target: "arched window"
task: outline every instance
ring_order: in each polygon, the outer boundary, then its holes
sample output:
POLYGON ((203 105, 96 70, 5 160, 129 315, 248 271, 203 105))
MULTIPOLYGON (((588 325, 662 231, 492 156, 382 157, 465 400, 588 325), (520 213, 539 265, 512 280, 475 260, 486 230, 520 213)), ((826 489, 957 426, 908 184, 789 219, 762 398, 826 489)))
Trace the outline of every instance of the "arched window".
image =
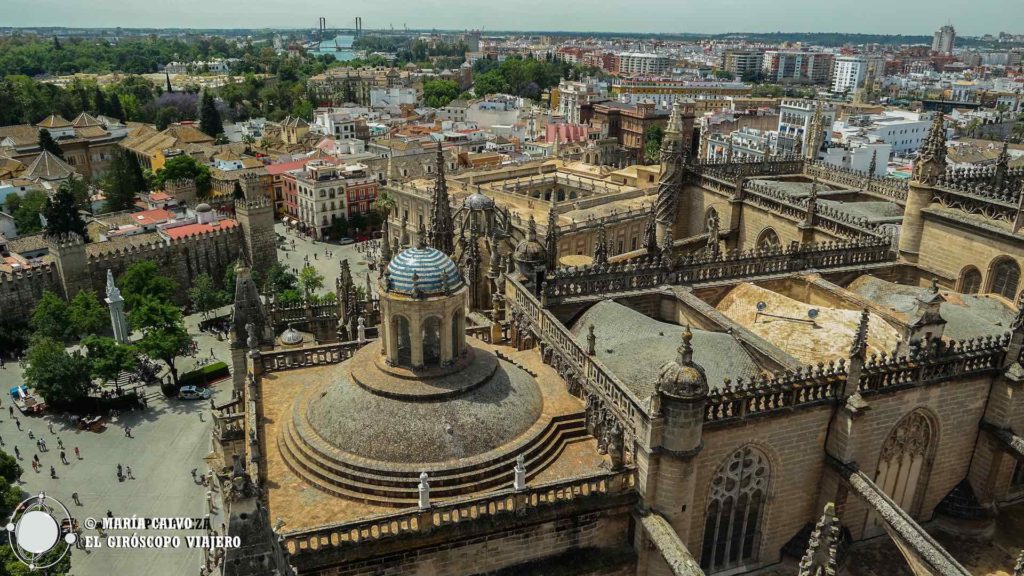
POLYGON ((711 573, 728 569, 756 560, 760 531, 770 474, 767 457, 754 447, 745 446, 732 454, 718 471, 712 481, 706 518, 700 567, 711 573))
POLYGON ((409 320, 403 316, 395 315, 392 321, 394 326, 393 329, 396 340, 397 357, 397 361, 400 365, 411 366, 411 351, 410 328, 409 320))
POLYGON ((423 326, 423 357, 424 365, 436 365, 440 363, 441 348, 440 331, 440 318, 431 316, 425 320, 423 326))
MULTIPOLYGON (((907 415, 896 425, 883 445, 880 454, 876 474, 875 483, 899 506, 909 514, 915 515, 917 506, 917 495, 924 492, 927 481, 927 461, 934 434, 931 422, 925 414, 918 410, 907 415)), ((866 534, 874 535, 882 533, 883 520, 873 513, 867 520, 866 534)))
POLYGON ((958 291, 964 294, 976 294, 981 290, 982 276, 979 270, 973 266, 967 266, 960 272, 958 291))
POLYGON ((989 292, 999 294, 1011 300, 1015 300, 1017 290, 1020 278, 1020 268, 1016 261, 1008 257, 1002 257, 994 262, 990 270, 990 283, 989 292))
POLYGON ((758 235, 756 246, 758 250, 776 250, 780 248, 781 244, 779 237, 775 231, 771 228, 766 228, 758 235))

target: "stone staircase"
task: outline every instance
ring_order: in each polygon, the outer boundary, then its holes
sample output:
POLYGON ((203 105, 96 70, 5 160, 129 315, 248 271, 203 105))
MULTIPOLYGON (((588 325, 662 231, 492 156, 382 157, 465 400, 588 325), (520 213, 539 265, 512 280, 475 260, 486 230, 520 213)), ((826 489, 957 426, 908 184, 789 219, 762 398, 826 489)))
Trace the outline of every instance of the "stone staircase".
POLYGON ((283 426, 277 437, 278 448, 287 467, 299 477, 322 491, 341 497, 371 504, 398 507, 417 506, 419 475, 425 469, 430 475, 431 497, 435 499, 452 498, 499 487, 511 486, 516 459, 520 454, 524 456, 528 479, 534 477, 557 459, 567 444, 587 437, 583 412, 552 417, 536 426, 513 443, 476 457, 453 461, 442 469, 436 464, 406 466, 369 460, 345 453, 329 445, 312 430, 297 403, 291 419, 283 426))

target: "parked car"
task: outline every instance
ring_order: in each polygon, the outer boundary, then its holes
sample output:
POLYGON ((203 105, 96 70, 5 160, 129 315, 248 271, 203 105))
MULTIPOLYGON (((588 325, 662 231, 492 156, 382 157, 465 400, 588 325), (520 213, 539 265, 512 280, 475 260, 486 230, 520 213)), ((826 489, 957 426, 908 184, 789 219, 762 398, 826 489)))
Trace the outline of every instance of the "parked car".
POLYGON ((340 245, 347 245, 355 243, 355 239, 354 239, 350 237, 341 237, 338 241, 340 245))
POLYGON ((208 399, 211 397, 211 390, 190 385, 181 387, 178 394, 179 399, 187 400, 208 399))

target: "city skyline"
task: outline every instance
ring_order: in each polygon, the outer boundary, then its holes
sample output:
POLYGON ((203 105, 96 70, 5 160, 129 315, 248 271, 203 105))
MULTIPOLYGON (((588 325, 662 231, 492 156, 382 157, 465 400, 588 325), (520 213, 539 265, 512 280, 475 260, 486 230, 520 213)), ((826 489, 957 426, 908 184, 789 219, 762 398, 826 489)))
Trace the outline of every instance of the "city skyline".
MULTIPOLYGON (((580 10, 579 4, 563 1, 525 0, 514 5, 491 5, 484 14, 479 6, 466 0, 429 0, 408 6, 362 0, 349 3, 343 12, 327 0, 298 0, 286 6, 264 3, 255 4, 234 0, 213 4, 192 0, 175 3, 175 11, 159 15, 159 27, 202 28, 315 28, 317 17, 326 16, 329 27, 350 27, 356 15, 362 17, 365 29, 414 28, 588 32, 667 33, 752 33, 777 32, 802 33, 814 31, 845 33, 928 35, 945 23, 952 23, 962 36, 1015 31, 1007 28, 1006 15, 1019 7, 1013 0, 984 0, 965 12, 953 1, 909 0, 898 4, 877 0, 840 4, 815 3, 808 0, 781 0, 769 4, 744 0, 720 0, 710 12, 697 1, 641 0, 631 3, 628 11, 619 3, 600 0, 589 2, 590 10, 580 10), (947 15, 956 14, 955 22, 947 15)), ((97 0, 87 5, 60 0, 8 0, 7 25, 17 27, 102 27, 151 28, 155 23, 150 5, 134 0, 97 0)))

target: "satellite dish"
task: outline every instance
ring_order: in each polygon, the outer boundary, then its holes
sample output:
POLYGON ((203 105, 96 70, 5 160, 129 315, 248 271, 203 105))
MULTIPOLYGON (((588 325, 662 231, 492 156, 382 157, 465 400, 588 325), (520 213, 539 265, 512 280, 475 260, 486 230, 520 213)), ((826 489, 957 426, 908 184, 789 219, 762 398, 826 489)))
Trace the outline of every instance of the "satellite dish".
POLYGON ((767 309, 767 304, 763 301, 759 301, 756 306, 757 311, 759 312, 763 312, 767 309))
POLYGON ((819 310, 814 308, 807 310, 807 315, 811 320, 815 320, 819 314, 819 310))

